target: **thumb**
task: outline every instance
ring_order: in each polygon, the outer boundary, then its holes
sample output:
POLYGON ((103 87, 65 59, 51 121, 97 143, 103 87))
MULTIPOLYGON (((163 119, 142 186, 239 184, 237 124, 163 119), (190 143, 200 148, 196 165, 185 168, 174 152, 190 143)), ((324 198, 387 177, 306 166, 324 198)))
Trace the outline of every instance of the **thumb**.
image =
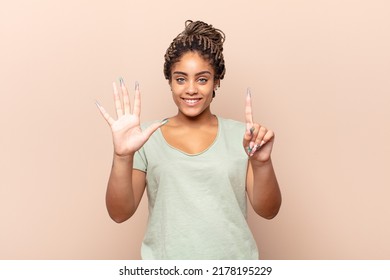
POLYGON ((246 128, 246 130, 243 139, 243 145, 246 150, 250 145, 251 140, 252 140, 254 128, 251 123, 247 123, 246 128))
POLYGON ((149 139, 152 134, 159 128, 164 125, 168 122, 168 119, 165 119, 161 121, 162 122, 152 124, 147 128, 143 131, 144 136, 148 139, 149 139))

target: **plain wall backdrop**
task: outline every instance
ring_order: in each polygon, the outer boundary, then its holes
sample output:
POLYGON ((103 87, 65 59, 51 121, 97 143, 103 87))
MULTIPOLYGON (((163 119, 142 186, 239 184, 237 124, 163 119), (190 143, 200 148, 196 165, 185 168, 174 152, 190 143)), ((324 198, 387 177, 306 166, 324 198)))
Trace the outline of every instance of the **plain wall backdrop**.
POLYGON ((276 132, 273 160, 283 196, 283 203, 279 215, 270 221, 260 218, 249 208, 248 220, 257 241, 262 259, 390 259, 390 174, 389 170, 390 146, 390 2, 385 0, 359 1, 346 0, 256 1, 96 1, 77 0, 63 1, 42 0, 38 1, 1 1, 0 8, 0 130, 0 259, 140 259, 140 246, 147 220, 147 200, 145 196, 135 216, 124 224, 117 224, 110 220, 105 207, 105 192, 112 159, 111 131, 94 104, 96 99, 114 115, 111 84, 122 76, 131 90, 135 81, 139 81, 142 93, 142 121, 161 120, 177 113, 162 71, 165 51, 174 37, 183 30, 185 19, 202 20, 224 31, 227 37, 224 50, 227 72, 212 104, 212 111, 220 116, 244 121, 244 104, 246 88, 251 87, 255 120, 276 132))

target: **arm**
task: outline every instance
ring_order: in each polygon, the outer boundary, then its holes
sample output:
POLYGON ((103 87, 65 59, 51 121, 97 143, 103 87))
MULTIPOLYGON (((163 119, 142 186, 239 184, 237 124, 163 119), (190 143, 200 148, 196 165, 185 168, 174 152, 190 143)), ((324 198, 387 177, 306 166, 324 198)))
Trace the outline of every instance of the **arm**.
POLYGON ((107 187, 106 198, 106 205, 109 215, 115 222, 120 223, 125 221, 133 215, 138 207, 145 189, 146 183, 146 174, 141 171, 133 169, 133 155, 122 157, 115 155, 114 154, 112 167, 107 187))
POLYGON ((106 195, 106 204, 109 215, 115 221, 119 223, 127 220, 134 214, 139 204, 146 186, 146 176, 144 172, 133 169, 134 154, 142 147, 153 133, 160 127, 166 123, 164 122, 153 124, 142 132, 140 125, 140 94, 138 84, 136 86, 133 111, 130 111, 130 98, 122 79, 120 84, 123 102, 123 105, 117 89, 115 83, 113 84, 114 92, 114 99, 118 120, 114 120, 98 102, 97 107, 111 128, 113 137, 114 151, 113 163, 108 183, 106 195))
POLYGON ((269 219, 274 218, 277 214, 280 208, 282 199, 279 187, 275 173, 273 167, 271 159, 268 161, 260 164, 249 161, 248 165, 247 182, 247 193, 250 201, 253 208, 256 213, 264 218, 269 219))
POLYGON ((246 117, 247 129, 244 136, 243 145, 249 157, 247 176, 247 191, 248 197, 255 212, 266 219, 273 219, 277 214, 281 205, 281 194, 271 159, 271 154, 274 141, 274 133, 263 126, 253 122, 252 114, 251 97, 249 89, 246 100, 246 117))

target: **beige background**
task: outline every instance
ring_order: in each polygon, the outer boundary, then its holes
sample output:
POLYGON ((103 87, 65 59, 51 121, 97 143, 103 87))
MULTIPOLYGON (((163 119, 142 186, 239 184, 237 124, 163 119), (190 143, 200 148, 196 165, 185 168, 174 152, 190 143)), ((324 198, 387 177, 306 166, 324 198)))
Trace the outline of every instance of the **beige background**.
POLYGON ((42 1, 0 1, 0 90, 1 96, 0 137, 0 259, 128 259, 139 258, 140 245, 147 220, 147 200, 143 201, 136 215, 126 223, 118 225, 109 219, 104 202, 105 189, 111 163, 112 148, 110 131, 94 104, 96 98, 113 114, 111 83, 122 75, 131 89, 135 79, 140 82, 143 95, 142 121, 159 120, 176 113, 162 70, 164 53, 170 42, 183 28, 185 19, 201 19, 223 30, 227 36, 225 47, 227 73, 213 103, 213 112, 225 117, 243 120, 245 90, 249 85, 252 89, 255 119, 277 132, 273 158, 283 195, 283 204, 279 215, 269 222, 249 212, 249 220, 264 259, 390 259, 390 177, 389 173, 390 143, 389 123, 390 117, 390 6, 389 1, 306 0, 296 1, 138 1, 42 1))

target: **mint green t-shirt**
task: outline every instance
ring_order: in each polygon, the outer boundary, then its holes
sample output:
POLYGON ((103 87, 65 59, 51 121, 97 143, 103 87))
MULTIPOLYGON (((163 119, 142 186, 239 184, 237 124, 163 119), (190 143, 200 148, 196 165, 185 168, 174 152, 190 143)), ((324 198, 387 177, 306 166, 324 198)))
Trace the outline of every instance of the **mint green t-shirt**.
POLYGON ((198 154, 188 154, 169 145, 163 136, 160 129, 156 131, 134 157, 134 168, 146 172, 147 192, 149 203, 149 218, 146 232, 141 249, 142 259, 258 259, 258 252, 256 243, 246 221, 246 177, 248 158, 242 144, 246 124, 218 117, 218 134, 212 145, 207 149, 198 154))

